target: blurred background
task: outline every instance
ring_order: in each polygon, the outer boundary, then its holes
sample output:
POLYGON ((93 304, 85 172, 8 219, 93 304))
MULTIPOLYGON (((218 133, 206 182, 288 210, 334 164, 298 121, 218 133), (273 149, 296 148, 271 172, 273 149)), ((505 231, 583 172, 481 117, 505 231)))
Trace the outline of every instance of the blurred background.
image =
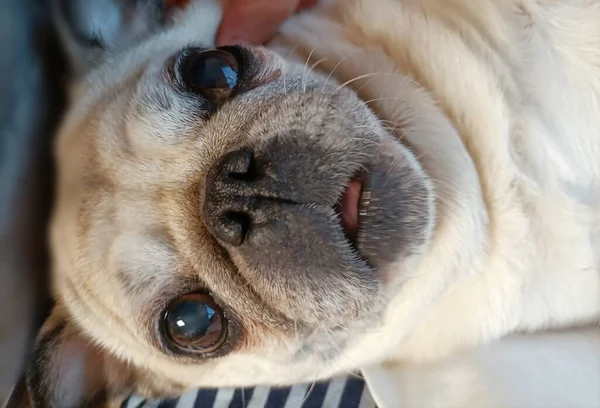
POLYGON ((48 306, 47 285, 48 258, 46 248, 46 224, 51 207, 52 185, 51 139, 59 119, 64 101, 61 85, 66 69, 50 19, 48 0, 0 0, 0 38, 2 42, 0 54, 0 405, 4 406, 8 396, 20 376, 38 326, 43 319, 48 306))

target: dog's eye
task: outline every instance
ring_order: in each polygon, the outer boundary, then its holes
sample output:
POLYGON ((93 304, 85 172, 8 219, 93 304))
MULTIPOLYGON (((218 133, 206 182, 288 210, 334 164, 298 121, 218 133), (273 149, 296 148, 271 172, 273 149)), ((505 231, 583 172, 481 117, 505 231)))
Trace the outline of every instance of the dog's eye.
POLYGON ((203 294, 189 294, 181 297, 172 302, 166 311, 164 321, 166 332, 171 342, 178 347, 190 351, 206 353, 214 351, 222 345, 226 337, 227 327, 223 312, 209 295, 203 294))
POLYGON ((214 49, 205 51, 190 53, 181 66, 181 73, 183 81, 188 89, 210 101, 217 104, 223 103, 231 94, 238 82, 239 69, 240 65, 236 56, 230 52, 223 49, 214 49))

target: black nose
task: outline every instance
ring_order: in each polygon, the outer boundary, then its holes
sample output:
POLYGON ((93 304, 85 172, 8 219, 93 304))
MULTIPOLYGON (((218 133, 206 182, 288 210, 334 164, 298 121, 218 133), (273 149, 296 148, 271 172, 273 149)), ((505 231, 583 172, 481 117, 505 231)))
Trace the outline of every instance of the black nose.
POLYGON ((213 166, 209 172, 207 179, 203 212, 205 222, 210 231, 217 239, 234 246, 238 246, 242 244, 252 225, 254 218, 256 194, 252 185, 260 176, 251 150, 245 148, 230 152, 221 157, 213 166))

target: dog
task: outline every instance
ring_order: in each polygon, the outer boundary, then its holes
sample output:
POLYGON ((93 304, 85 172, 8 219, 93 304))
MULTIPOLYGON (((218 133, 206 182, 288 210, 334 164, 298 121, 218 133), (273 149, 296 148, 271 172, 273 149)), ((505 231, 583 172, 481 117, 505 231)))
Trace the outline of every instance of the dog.
POLYGON ((58 2, 57 17, 74 69, 70 107, 56 139, 57 191, 50 232, 56 306, 40 331, 26 380, 35 407, 117 406, 125 395, 168 396, 196 387, 282 385, 322 379, 360 369, 380 407, 592 407, 600 406, 600 4, 597 0, 331 0, 290 18, 266 47, 240 45, 215 48, 214 41, 223 3, 203 0, 167 11, 156 2, 95 2, 58 2))

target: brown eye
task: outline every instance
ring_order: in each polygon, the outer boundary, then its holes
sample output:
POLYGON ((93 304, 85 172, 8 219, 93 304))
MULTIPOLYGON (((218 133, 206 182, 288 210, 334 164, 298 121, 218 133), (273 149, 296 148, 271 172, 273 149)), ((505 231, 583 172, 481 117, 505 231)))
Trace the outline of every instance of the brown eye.
POLYGON ((220 49, 215 49, 199 52, 195 52, 187 56, 181 67, 181 74, 183 81, 188 89, 195 93, 216 104, 220 104, 230 97, 232 91, 238 83, 239 65, 237 58, 231 52, 220 49))
POLYGON ((172 302, 165 313, 164 320, 165 330, 169 339, 174 345, 187 351, 192 351, 206 353, 217 350, 224 342, 227 332, 227 325, 222 311, 210 296, 206 294, 189 294, 181 297, 172 302))

